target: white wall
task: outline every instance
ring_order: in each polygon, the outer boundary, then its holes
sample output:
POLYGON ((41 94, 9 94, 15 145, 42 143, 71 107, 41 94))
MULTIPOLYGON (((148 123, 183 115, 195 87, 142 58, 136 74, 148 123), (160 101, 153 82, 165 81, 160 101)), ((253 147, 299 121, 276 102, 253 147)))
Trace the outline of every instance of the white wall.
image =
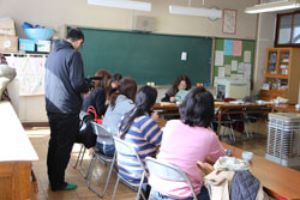
MULTIPOLYGON (((227 35, 222 33, 222 20, 218 20, 214 22, 206 18, 198 17, 171 15, 168 12, 168 4, 187 5, 189 0, 150 0, 152 3, 153 11, 149 13, 136 11, 118 9, 87 5, 87 0, 0 0, 0 17, 8 16, 13 18, 17 25, 17 32, 23 37, 20 25, 25 21, 35 24, 38 24, 54 28, 59 32, 56 34, 63 37, 65 25, 72 25, 101 28, 106 29, 131 30, 133 17, 139 15, 154 16, 157 22, 157 27, 155 32, 160 33, 217 37, 222 37, 246 39, 256 39, 257 15, 248 15, 243 12, 246 7, 256 4, 258 0, 206 0, 205 5, 209 7, 216 7, 221 9, 226 8, 236 9, 238 11, 237 28, 236 35, 227 35)), ((19 112, 19 116, 23 122, 43 122, 47 119, 45 114, 44 105, 44 100, 43 96, 37 96, 33 97, 19 98, 20 102, 16 103, 16 108, 19 112), (27 109, 23 111, 24 106, 27 109)), ((203 0, 192 0, 192 6, 201 6, 203 0)))
MULTIPOLYGON (((168 4, 188 5, 188 0, 150 0, 152 3, 153 11, 149 13, 143 12, 87 5, 87 0, 4 0, 0 0, 0 16, 10 16, 14 18, 19 26, 24 20, 34 24, 39 24, 52 27, 58 30, 65 24, 113 29, 120 29, 131 30, 132 17, 136 15, 148 15, 157 18, 157 32, 162 33, 209 36, 242 38, 247 39, 255 39, 256 35, 256 15, 248 15, 243 12, 245 8, 255 4, 258 0, 206 0, 205 3, 208 7, 229 8, 238 9, 237 31, 237 35, 224 35, 222 32, 222 20, 213 22, 205 18, 197 17, 169 15, 168 10, 168 4)), ((192 5, 197 6, 201 6, 203 0, 193 0, 192 5)))

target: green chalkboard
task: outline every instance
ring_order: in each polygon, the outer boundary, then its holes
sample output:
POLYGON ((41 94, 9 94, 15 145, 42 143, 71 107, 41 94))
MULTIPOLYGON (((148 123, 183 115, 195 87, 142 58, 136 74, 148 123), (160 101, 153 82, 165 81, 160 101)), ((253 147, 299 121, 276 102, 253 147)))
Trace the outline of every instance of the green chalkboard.
POLYGON ((91 76, 99 69, 106 69, 112 73, 119 72, 125 76, 129 76, 133 78, 140 84, 144 84, 147 82, 152 81, 158 84, 169 84, 173 82, 177 75, 181 74, 185 74, 189 76, 193 83, 200 82, 210 82, 211 64, 212 38, 202 37, 180 36, 123 31, 103 30, 87 28, 80 28, 84 32, 85 38, 84 46, 81 51, 85 66, 85 72, 87 76, 91 76), (181 61, 181 52, 187 52, 187 61, 181 61))

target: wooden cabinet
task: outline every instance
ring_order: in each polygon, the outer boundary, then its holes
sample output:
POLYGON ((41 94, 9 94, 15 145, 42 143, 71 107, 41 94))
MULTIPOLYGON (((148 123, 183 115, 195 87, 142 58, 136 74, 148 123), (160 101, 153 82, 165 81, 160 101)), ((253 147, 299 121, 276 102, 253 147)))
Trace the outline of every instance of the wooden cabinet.
POLYGON ((0 102, 0 120, 1 124, 0 129, 0 200, 25 200, 30 199, 31 185, 31 175, 32 161, 38 160, 38 157, 31 143, 14 111, 14 110, 9 102, 0 102))
POLYGON ((262 100, 268 100, 274 99, 277 97, 281 97, 289 99, 289 103, 297 103, 299 90, 300 76, 300 48, 272 48, 267 50, 267 56, 265 72, 264 71, 265 82, 263 88, 260 93, 262 100))
POLYGON ((3 162, 5 163, 0 162, 0 199, 13 200, 30 199, 31 179, 30 180, 31 174, 31 162, 3 162))

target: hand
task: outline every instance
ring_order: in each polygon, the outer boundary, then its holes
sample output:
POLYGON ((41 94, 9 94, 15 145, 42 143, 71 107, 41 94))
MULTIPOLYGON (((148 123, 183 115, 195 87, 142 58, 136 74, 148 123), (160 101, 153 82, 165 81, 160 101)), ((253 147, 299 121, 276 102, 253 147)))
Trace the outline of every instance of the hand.
POLYGON ((212 165, 208 163, 199 161, 197 163, 197 167, 206 175, 207 175, 213 171, 214 169, 212 165))
POLYGON ((170 102, 175 103, 176 102, 176 98, 174 97, 170 97, 170 102))

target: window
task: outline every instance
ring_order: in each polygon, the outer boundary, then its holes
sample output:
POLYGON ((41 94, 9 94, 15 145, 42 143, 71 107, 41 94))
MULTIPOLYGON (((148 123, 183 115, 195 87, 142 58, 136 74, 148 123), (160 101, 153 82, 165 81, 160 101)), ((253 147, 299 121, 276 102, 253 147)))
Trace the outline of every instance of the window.
POLYGON ((276 36, 275 46, 280 46, 278 47, 285 46, 300 46, 300 11, 295 11, 297 12, 283 14, 279 14, 277 17, 277 21, 276 36))
POLYGON ((293 26, 294 27, 293 32, 293 38, 292 43, 299 44, 300 44, 300 14, 296 14, 294 17, 294 21, 293 26))

